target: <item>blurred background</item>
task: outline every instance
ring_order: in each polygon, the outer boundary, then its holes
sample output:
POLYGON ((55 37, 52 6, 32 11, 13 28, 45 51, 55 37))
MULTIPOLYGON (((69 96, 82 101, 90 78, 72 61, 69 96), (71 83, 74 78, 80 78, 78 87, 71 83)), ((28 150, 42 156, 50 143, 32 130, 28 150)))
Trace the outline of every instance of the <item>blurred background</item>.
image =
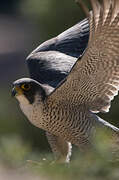
MULTIPOLYGON (((11 85, 14 80, 24 77, 28 76, 27 65, 26 67, 25 59, 31 51, 37 47, 42 42, 57 35, 75 24, 85 17, 83 12, 77 5, 73 0, 35 0, 1 0, 0 3, 0 142, 3 143, 3 140, 7 138, 11 138, 11 142, 15 138, 20 138, 25 144, 29 144, 31 148, 43 152, 51 151, 46 139, 43 131, 33 126, 24 116, 21 112, 15 99, 11 97, 11 85)), ((117 96, 115 100, 112 104, 112 107, 109 114, 101 114, 100 116, 119 127, 119 109, 118 111, 119 103, 119 99, 117 96)))

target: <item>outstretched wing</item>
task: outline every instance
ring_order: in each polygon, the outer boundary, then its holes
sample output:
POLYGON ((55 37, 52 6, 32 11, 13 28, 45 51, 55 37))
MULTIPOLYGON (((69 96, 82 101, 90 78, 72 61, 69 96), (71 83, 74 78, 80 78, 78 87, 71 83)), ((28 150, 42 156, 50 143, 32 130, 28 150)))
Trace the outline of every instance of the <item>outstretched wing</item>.
POLYGON ((41 83, 51 85, 49 86, 56 87, 59 83, 60 81, 64 79, 69 72, 76 61, 78 57, 82 55, 87 45, 89 37, 89 24, 87 18, 79 23, 67 30, 62 33, 56 37, 51 39, 47 41, 42 44, 29 55, 27 59, 28 68, 30 73, 31 78, 32 78, 36 80, 41 83))
POLYGON ((82 61, 77 61, 75 65, 72 69, 64 84, 63 84, 58 88, 55 91, 49 98, 54 98, 54 100, 58 100, 65 103, 70 102, 70 104, 78 105, 85 105, 85 108, 94 112, 109 112, 110 103, 114 96, 118 94, 119 86, 119 0, 103 0, 101 5, 98 0, 90 0, 93 8, 93 10, 90 15, 89 21, 90 25, 90 34, 88 46, 86 51, 84 55, 81 60, 82 61))
POLYGON ((36 48, 31 54, 32 54, 45 51, 58 51, 62 53, 66 54, 70 56, 76 57, 78 58, 84 51, 88 43, 89 35, 89 24, 88 19, 85 19, 83 20, 72 27, 66 30, 62 33, 58 35, 58 36, 46 41, 36 48))

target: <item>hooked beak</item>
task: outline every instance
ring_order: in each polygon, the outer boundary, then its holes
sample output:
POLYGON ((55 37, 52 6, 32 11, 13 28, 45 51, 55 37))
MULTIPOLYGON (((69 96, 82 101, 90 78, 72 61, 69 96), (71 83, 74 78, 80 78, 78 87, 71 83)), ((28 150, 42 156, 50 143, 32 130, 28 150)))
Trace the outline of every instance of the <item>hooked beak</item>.
POLYGON ((14 96, 23 94, 23 93, 22 89, 18 86, 14 86, 12 90, 12 93, 11 94, 13 98, 14 96))
POLYGON ((11 95, 13 98, 17 93, 15 86, 12 90, 11 95))

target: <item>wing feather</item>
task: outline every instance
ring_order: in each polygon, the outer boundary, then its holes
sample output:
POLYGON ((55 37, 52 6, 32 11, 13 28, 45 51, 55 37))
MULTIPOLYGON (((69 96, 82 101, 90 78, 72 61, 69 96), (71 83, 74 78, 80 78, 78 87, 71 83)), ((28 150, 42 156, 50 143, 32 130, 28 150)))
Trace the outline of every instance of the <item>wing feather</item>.
POLYGON ((87 49, 81 61, 77 61, 71 71, 68 77, 63 85, 56 89, 51 98, 57 99, 61 102, 69 102, 76 105, 85 105, 85 109, 86 108, 94 112, 108 112, 110 107, 111 100, 113 100, 114 96, 118 94, 119 88, 119 0, 105 0, 101 3, 97 0, 90 0, 93 8, 92 12, 89 19, 90 27, 90 38, 87 49))
POLYGON ((31 53, 28 57, 26 62, 27 62, 29 73, 31 78, 34 79, 43 84, 47 84, 55 88, 67 75, 76 61, 78 57, 82 55, 84 51, 87 46, 89 35, 89 26, 88 19, 84 19, 84 20, 75 25, 62 33, 56 37, 53 38, 43 43, 31 53))

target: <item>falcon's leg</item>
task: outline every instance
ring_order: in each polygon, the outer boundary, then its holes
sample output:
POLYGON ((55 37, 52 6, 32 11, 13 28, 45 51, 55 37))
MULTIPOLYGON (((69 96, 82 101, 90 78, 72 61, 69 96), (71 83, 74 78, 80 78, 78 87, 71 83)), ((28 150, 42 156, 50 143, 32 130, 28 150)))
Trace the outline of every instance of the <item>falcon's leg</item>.
POLYGON ((56 161, 61 163, 64 162, 68 162, 70 161, 71 151, 72 148, 71 143, 67 142, 60 137, 54 136, 56 135, 51 134, 48 132, 46 132, 46 135, 51 148, 55 156, 56 160, 56 161))

